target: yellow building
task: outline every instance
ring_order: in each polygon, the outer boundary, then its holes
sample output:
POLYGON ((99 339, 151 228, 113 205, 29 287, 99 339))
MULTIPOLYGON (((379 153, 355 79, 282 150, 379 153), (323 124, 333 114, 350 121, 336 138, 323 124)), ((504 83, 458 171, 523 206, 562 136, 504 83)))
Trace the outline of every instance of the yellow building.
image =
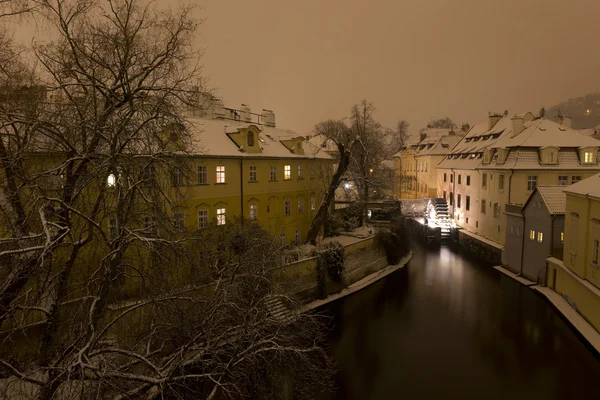
POLYGON ((544 118, 537 118, 530 112, 510 117, 505 114, 490 114, 488 121, 474 126, 463 139, 438 166, 438 196, 448 198, 451 212, 459 226, 468 231, 503 246, 506 239, 506 204, 523 206, 537 185, 567 185, 589 177, 600 171, 597 154, 600 147, 600 141, 569 128, 570 118, 564 118, 560 123, 544 118))
POLYGON ((596 330, 600 332, 600 174, 599 174, 565 188, 566 198, 566 205, 563 260, 551 257, 547 258, 547 286, 563 296, 596 330))
POLYGON ((305 138, 291 131, 275 128, 273 112, 264 110, 260 115, 251 113, 246 105, 240 110, 228 109, 217 105, 217 111, 210 110, 199 117, 189 117, 193 147, 187 162, 187 173, 173 172, 174 185, 184 187, 185 206, 175 212, 174 218, 180 221, 179 225, 186 228, 203 228, 212 223, 219 225, 228 223, 234 217, 241 217, 258 222, 273 234, 279 237, 282 243, 301 242, 305 238, 313 218, 320 204, 321 196, 331 175, 333 159, 324 149, 313 146, 305 138))
POLYGON ((395 195, 400 199, 412 199, 437 197, 437 174, 436 167, 459 141, 466 132, 468 125, 464 125, 463 130, 456 132, 452 129, 436 128, 427 127, 419 136, 403 146, 402 150, 394 155, 395 163, 395 168, 399 173, 399 184, 395 195))

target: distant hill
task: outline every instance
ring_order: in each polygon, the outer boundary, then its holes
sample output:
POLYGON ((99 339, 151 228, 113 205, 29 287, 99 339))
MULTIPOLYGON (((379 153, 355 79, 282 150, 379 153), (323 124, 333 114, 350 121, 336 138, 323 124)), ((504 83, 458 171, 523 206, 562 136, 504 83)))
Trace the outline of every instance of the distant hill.
POLYGON ((571 114, 572 118, 572 127, 575 129, 588 129, 600 125, 600 93, 594 93, 581 97, 573 98, 558 104, 546 110, 546 117, 554 119, 558 114, 559 112, 565 115, 571 114))

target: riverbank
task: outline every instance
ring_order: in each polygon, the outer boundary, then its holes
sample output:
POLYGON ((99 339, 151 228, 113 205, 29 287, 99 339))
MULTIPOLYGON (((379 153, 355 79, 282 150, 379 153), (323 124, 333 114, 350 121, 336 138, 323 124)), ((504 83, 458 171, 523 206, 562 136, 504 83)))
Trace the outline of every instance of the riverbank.
POLYGON ((411 250, 408 255, 403 258, 398 264, 388 266, 363 278, 360 280, 351 284, 337 293, 332 294, 323 299, 314 300, 306 304, 301 308, 300 312, 304 312, 312 310, 357 292, 382 279, 394 272, 406 266, 413 256, 413 252, 411 250))
POLYGON ((590 324, 561 296, 549 288, 538 285, 534 282, 525 279, 500 266, 495 266, 494 268, 505 275, 530 288, 541 295, 552 305, 555 310, 559 312, 589 345, 600 355, 600 333, 590 324))

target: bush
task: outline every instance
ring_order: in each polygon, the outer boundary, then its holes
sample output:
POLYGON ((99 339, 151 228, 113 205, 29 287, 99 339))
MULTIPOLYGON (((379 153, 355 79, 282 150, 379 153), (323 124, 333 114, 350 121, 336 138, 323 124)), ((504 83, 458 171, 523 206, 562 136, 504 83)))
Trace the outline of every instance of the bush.
POLYGON ((325 272, 333 282, 341 282, 344 269, 344 256, 345 248, 338 242, 332 242, 325 245, 317 251, 317 288, 319 297, 324 298, 326 294, 326 281, 325 272))
POLYGON ((339 235, 341 232, 343 227, 342 224, 342 218, 336 214, 328 213, 324 223, 324 237, 330 237, 339 235))
POLYGON ((379 245, 382 246, 386 254, 388 264, 393 265, 398 264, 402 258, 408 254, 410 250, 409 243, 409 238, 406 232, 406 228, 404 223, 404 219, 397 219, 390 230, 381 230, 376 233, 376 240, 379 245))

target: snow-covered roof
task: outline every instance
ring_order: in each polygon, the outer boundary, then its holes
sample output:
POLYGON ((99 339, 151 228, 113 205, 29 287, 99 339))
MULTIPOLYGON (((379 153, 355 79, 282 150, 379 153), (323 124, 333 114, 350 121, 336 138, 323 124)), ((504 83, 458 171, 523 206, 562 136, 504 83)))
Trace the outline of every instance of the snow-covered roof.
MULTIPOLYGON (((566 196, 564 192, 565 186, 551 185, 544 185, 536 187, 536 190, 540 195, 546 206, 546 207, 551 215, 564 215, 566 207, 566 196)), ((535 190, 530 197, 530 199, 535 195, 535 190)), ((525 204, 524 209, 529 202, 529 199, 525 204)))
POLYGON ((444 155, 449 153, 462 138, 461 136, 451 135, 447 135, 438 138, 430 145, 416 153, 415 157, 421 156, 425 156, 444 155))
POLYGON ((589 196, 594 197, 600 199, 600 174, 598 174, 566 187, 564 190, 567 194, 571 193, 580 195, 585 196, 589 196))
POLYGON ((567 148, 559 149, 556 164, 543 164, 540 162, 539 149, 531 148, 513 148, 510 151, 504 163, 494 157, 489 164, 479 166, 478 169, 487 170, 485 169, 524 170, 600 170, 600 166, 597 162, 592 164, 581 163, 577 153, 577 149, 573 148, 567 148))
POLYGON ((256 158, 309 158, 332 159, 325 149, 316 146, 290 130, 275 128, 252 123, 247 123, 236 121, 188 117, 192 139, 192 154, 200 156, 210 156, 256 158), (261 153, 240 151, 240 149, 228 134, 234 133, 253 125, 260 131, 258 141, 261 148, 261 153), (297 138, 301 138, 304 155, 292 153, 281 141, 297 138))

